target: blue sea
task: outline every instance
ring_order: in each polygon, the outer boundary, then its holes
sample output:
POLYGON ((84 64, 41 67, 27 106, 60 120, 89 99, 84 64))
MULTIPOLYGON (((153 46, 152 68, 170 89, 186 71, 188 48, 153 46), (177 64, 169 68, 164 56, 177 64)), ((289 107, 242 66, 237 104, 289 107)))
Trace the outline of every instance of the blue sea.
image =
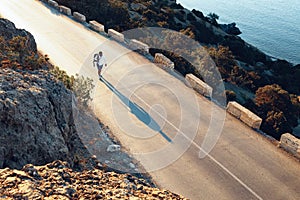
POLYGON ((211 12, 216 13, 220 17, 218 21, 220 23, 228 23, 235 22, 242 32, 241 37, 249 43, 257 47, 264 52, 271 56, 282 59, 285 59, 295 64, 300 64, 300 0, 239 0, 235 1, 221 0, 177 0, 177 2, 190 9, 196 9, 202 11, 204 15, 206 15, 211 12))

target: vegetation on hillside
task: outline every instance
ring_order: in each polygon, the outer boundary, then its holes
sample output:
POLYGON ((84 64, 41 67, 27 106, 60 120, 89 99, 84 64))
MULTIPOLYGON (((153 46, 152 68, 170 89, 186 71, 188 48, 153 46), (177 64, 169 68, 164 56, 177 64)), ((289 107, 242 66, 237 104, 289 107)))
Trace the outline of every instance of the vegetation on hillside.
POLYGON ((27 46, 28 42, 28 37, 16 36, 9 40, 7 40, 3 37, 0 37, 0 67, 5 68, 7 67, 15 69, 28 69, 32 70, 46 67, 47 65, 46 60, 36 52, 27 46))
POLYGON ((257 111, 260 116, 264 119, 264 123, 262 125, 262 130, 268 130, 270 134, 277 139, 279 139, 282 133, 292 132, 292 128, 297 125, 297 121, 300 115, 299 103, 294 95, 290 95, 287 91, 283 90, 279 85, 273 84, 275 85, 267 85, 258 89, 256 92, 256 96, 255 101, 257 107, 257 111))

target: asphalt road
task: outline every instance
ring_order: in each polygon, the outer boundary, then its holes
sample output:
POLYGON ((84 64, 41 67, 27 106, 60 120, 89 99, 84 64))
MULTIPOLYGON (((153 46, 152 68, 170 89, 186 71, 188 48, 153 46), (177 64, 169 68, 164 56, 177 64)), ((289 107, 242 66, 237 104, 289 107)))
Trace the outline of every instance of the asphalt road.
POLYGON ((93 78, 96 87, 93 93, 93 108, 98 117, 109 126, 125 148, 137 158, 154 179, 159 186, 168 189, 192 199, 300 199, 299 180, 300 171, 299 162, 289 156, 266 139, 231 116, 227 114, 220 108, 201 96, 196 94, 181 81, 153 64, 143 57, 127 49, 123 46, 100 35, 90 30, 84 26, 59 13, 44 6, 39 1, 29 0, 0 0, 0 14, 15 23, 18 28, 23 28, 31 32, 35 37, 39 50, 49 55, 52 62, 71 74, 77 73, 93 78), (92 55, 101 49, 104 53, 109 64, 105 70, 102 82, 97 79, 96 70, 91 63, 92 55), (213 148, 206 157, 200 158, 203 148, 208 151, 212 146, 213 148), (215 145, 214 138, 219 136, 219 130, 221 134, 215 145), (205 140, 207 145, 202 145, 205 140))

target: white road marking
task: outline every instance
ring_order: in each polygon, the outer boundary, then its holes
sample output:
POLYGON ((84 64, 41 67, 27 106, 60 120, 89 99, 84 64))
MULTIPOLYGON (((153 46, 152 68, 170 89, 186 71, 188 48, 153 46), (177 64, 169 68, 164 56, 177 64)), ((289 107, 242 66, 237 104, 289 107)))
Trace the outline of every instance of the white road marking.
MULTIPOLYGON (((232 172, 217 160, 211 155, 202 148, 196 143, 187 136, 180 130, 168 120, 158 112, 154 109, 153 111, 158 115, 182 135, 198 149, 204 153, 216 164, 227 173, 240 184, 247 190, 257 198, 257 199, 262 200, 264 199, 260 196, 245 183, 232 172)), ((140 97, 134 93, 132 95, 134 96, 141 101, 149 108, 151 108, 151 106, 140 97)), ((123 84, 119 82, 118 81, 119 86, 120 84, 123 86, 122 89, 127 89, 129 92, 129 88, 127 87, 123 84)), ((124 103, 123 105, 125 105, 124 103)))

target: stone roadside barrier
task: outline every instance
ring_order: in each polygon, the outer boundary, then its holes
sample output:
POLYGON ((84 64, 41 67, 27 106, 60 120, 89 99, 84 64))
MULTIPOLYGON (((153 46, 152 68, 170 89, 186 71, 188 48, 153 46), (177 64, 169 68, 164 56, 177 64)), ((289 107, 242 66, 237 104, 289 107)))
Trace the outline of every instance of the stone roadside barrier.
POLYGON ((140 50, 145 53, 149 53, 149 46, 146 44, 142 42, 135 39, 131 39, 129 43, 129 48, 130 48, 134 50, 138 50, 136 49, 140 50))
POLYGON ((73 15, 74 18, 78 21, 83 23, 86 22, 86 18, 83 14, 76 12, 74 12, 73 15))
POLYGON ((108 29, 108 36, 119 42, 124 43, 125 39, 124 35, 120 33, 113 29, 108 29))
POLYGON ((288 133, 281 135, 279 146, 296 157, 300 159, 300 139, 299 139, 292 135, 288 133))
POLYGON ((234 116, 239 119, 247 125, 255 129, 260 129, 261 123, 262 123, 262 119, 253 113, 249 110, 234 101, 230 101, 227 106, 227 112, 228 112, 234 116))
POLYGON ((192 74, 187 74, 185 78, 185 79, 192 88, 196 91, 202 95, 206 96, 207 97, 211 97, 213 89, 207 84, 192 74))
POLYGON ((100 33, 104 33, 105 32, 105 28, 104 25, 101 24, 94 20, 89 22, 91 29, 94 29, 92 30, 96 31, 100 33))
POLYGON ((58 9, 59 5, 56 1, 52 0, 48 0, 48 4, 53 7, 57 9, 58 9))
POLYGON ((173 62, 168 58, 162 54, 160 53, 156 53, 155 55, 154 62, 160 64, 161 64, 171 69, 174 69, 174 65, 175 66, 173 62))
POLYGON ((72 14, 71 9, 65 6, 59 6, 59 10, 60 12, 69 16, 73 15, 72 14))

